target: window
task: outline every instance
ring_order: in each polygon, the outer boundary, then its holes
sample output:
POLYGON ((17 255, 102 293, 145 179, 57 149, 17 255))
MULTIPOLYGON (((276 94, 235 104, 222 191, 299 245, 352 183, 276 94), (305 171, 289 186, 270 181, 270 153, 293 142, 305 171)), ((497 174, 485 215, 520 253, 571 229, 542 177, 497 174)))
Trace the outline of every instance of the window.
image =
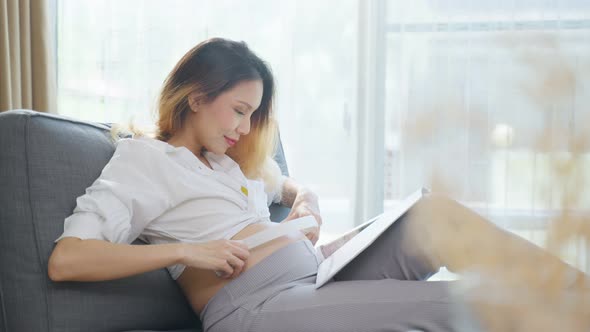
POLYGON ((356 75, 357 2, 353 0, 337 1, 203 1, 150 1, 138 0, 120 1, 58 0, 58 109, 61 114, 92 121, 127 123, 131 119, 140 126, 153 123, 156 98, 164 78, 183 54, 199 42, 209 37, 217 36, 246 41, 259 56, 271 64, 277 83, 276 110, 291 176, 308 185, 318 193, 325 226, 323 230, 323 238, 352 227, 352 201, 355 173, 354 153, 355 133, 350 122, 355 113, 356 75))
POLYGON ((548 220, 562 208, 567 186, 555 175, 555 162, 574 160, 580 177, 576 183, 579 195, 574 210, 589 206, 589 153, 574 155, 568 145, 579 139, 587 142, 590 123, 590 3, 584 0, 520 1, 505 0, 492 3, 459 0, 449 1, 348 0, 342 1, 229 1, 201 2, 185 0, 159 1, 95 1, 58 0, 58 101, 60 113, 92 121, 127 122, 132 116, 137 124, 152 123, 156 96, 165 76, 184 53, 200 41, 214 35, 247 41, 251 48, 271 64, 277 80, 277 113, 291 175, 312 187, 319 195, 324 220, 323 241, 380 212, 423 185, 431 183, 433 171, 453 189, 453 196, 503 226, 540 243, 548 220), (558 74, 569 71, 574 79, 558 74))
MULTIPOLYGON (((547 223, 564 208, 567 195, 574 194, 570 208, 581 212, 590 205, 590 155, 587 150, 576 153, 572 142, 589 140, 590 97, 590 4, 586 1, 502 1, 496 2, 450 1, 383 1, 385 12, 381 30, 384 64, 383 95, 385 134, 385 195, 386 205, 408 194, 424 183, 430 183, 434 173, 445 182, 455 197, 501 225, 539 244, 543 243, 547 223)), ((576 245, 567 255, 577 266, 583 266, 586 259, 576 245)))

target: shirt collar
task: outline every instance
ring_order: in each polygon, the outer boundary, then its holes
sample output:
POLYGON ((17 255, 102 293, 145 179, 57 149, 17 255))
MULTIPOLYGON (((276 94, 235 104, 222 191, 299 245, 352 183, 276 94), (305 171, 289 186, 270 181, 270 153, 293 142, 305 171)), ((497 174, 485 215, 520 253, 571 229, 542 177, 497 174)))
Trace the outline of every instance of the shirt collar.
MULTIPOLYGON (((222 170, 228 173, 237 168, 239 169, 239 165, 231 158, 225 154, 218 155, 207 150, 204 155, 211 164, 214 170, 222 170)), ((184 146, 176 147, 166 142, 153 138, 145 136, 141 136, 136 138, 143 140, 149 144, 167 153, 172 154, 178 153, 179 151, 184 150, 192 155, 197 159, 192 152, 185 147, 184 146)))
MULTIPOLYGON (((236 168, 239 168, 239 164, 236 162, 230 157, 225 154, 218 155, 209 151, 205 151, 205 156, 210 162, 212 161, 223 169, 224 171, 229 172, 236 168)), ((215 168, 214 164, 212 166, 215 168)))

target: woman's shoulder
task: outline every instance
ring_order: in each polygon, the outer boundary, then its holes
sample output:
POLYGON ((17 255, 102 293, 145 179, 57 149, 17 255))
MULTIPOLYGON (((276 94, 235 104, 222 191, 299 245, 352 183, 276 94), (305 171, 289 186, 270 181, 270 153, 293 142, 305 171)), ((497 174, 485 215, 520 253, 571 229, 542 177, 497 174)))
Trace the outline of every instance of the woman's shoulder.
POLYGON ((116 148, 115 153, 132 154, 145 154, 149 155, 154 154, 162 154, 174 147, 165 142, 146 136, 136 136, 138 137, 125 138, 119 139, 115 144, 116 148))
POLYGON ((116 148, 111 158, 102 171, 102 175, 119 178, 126 177, 152 177, 161 176, 162 170, 167 167, 166 148, 167 143, 152 138, 141 136, 143 137, 122 138, 115 142, 116 148))
POLYGON ((115 150, 109 164, 110 166, 121 165, 126 167, 144 169, 146 165, 153 165, 165 160, 166 151, 168 144, 150 137, 140 136, 141 137, 123 138, 118 140, 115 144, 115 150))

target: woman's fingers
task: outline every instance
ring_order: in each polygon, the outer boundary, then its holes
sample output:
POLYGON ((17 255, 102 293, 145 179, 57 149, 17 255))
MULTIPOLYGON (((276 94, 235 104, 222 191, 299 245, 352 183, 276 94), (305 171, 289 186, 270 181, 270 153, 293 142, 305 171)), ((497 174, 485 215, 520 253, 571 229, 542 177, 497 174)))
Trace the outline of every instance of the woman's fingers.
POLYGON ((233 273, 233 269, 231 265, 229 264, 227 260, 225 260, 219 264, 217 269, 215 271, 217 275, 217 276, 225 278, 233 273))
POLYGON ((247 245, 240 241, 231 241, 232 246, 233 244, 232 252, 233 254, 243 260, 247 260, 250 254, 247 245))
POLYGON ((314 246, 316 243, 319 239, 319 228, 317 227, 311 231, 305 234, 307 238, 311 241, 314 246))
POLYGON ((221 274, 218 274, 219 277, 226 278, 234 278, 240 275, 244 268, 245 262, 238 258, 234 256, 225 261, 220 270, 221 274))
POLYGON ((245 265, 245 262, 240 259, 236 257, 232 257, 232 259, 227 263, 232 266, 233 270, 233 273, 228 277, 233 278, 234 278, 238 276, 242 271, 245 265))
POLYGON ((321 226, 323 221, 320 215, 318 214, 316 215, 314 215, 318 223, 318 226, 321 226))
POLYGON ((220 268, 221 275, 218 272, 218 276, 225 278, 234 278, 238 276, 242 272, 247 260, 249 256, 249 252, 246 245, 240 241, 227 241, 225 244, 225 250, 221 251, 221 258, 223 262, 220 268))

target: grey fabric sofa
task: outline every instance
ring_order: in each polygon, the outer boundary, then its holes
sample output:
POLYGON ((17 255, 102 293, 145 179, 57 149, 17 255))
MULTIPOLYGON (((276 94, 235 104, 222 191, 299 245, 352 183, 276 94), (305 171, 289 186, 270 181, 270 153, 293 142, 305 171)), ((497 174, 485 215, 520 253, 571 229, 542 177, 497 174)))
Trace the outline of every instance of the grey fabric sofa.
MULTIPOLYGON (((98 176, 114 152, 114 146, 109 137, 109 125, 79 121, 65 117, 24 110, 0 112, 0 331, 12 332, 37 331, 67 332, 76 331, 201 331, 201 325, 176 284, 164 269, 123 279, 105 282, 52 282, 47 275, 47 263, 56 238, 63 232, 63 221, 74 210, 75 201, 98 176)), ((271 209, 271 218, 275 221, 282 220, 288 212, 287 208, 274 205, 271 209)), ((277 157, 284 174, 288 174, 281 147, 277 157)))

